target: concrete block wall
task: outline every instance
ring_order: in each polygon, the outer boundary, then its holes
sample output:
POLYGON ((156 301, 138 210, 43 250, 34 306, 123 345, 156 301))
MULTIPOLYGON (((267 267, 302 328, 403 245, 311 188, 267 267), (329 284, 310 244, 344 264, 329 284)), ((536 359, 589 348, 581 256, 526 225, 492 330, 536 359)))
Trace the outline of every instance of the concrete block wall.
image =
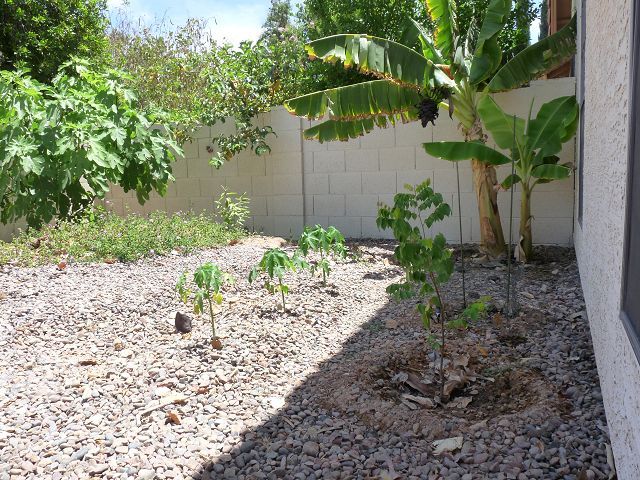
MULTIPOLYGON (((405 183, 416 184, 428 178, 452 207, 454 215, 435 227, 451 241, 459 241, 459 227, 456 168, 454 164, 427 156, 421 145, 425 141, 460 140, 457 123, 442 112, 434 127, 423 128, 416 122, 387 129, 379 129, 363 137, 346 142, 321 143, 302 139, 302 130, 312 123, 292 116, 280 107, 256 119, 259 124, 272 126, 278 137, 270 137, 271 154, 259 157, 246 151, 225 164, 219 171, 207 163, 213 153, 211 139, 220 132, 230 133, 234 122, 227 122, 213 128, 204 127, 184 147, 184 157, 175 162, 173 170, 176 181, 170 184, 164 197, 154 194, 144 206, 138 204, 133 193, 114 187, 107 197, 108 207, 120 214, 131 212, 147 214, 155 210, 176 211, 213 211, 215 201, 224 187, 239 193, 247 193, 251 200, 251 216, 247 226, 253 230, 286 237, 298 235, 306 225, 334 225, 348 237, 384 238, 390 235, 376 228, 377 203, 391 203, 395 194, 404 190, 405 183)), ((536 187, 532 208, 534 242, 539 243, 569 245, 572 241, 573 207, 573 178, 536 187)), ((534 113, 543 102, 561 95, 574 94, 575 80, 568 78, 533 82, 530 87, 496 95, 496 99, 507 112, 527 116, 531 99, 535 99, 534 113)), ((479 242, 480 236, 470 162, 459 162, 463 238, 464 242, 479 242)), ((503 192, 498 196, 505 233, 508 227, 509 195, 503 192)), ((516 192, 514 206, 514 242, 517 237, 520 192, 516 192)), ((562 162, 574 162, 574 146, 569 143, 561 154, 562 162)), ((499 179, 507 177, 509 166, 498 171, 499 179)))

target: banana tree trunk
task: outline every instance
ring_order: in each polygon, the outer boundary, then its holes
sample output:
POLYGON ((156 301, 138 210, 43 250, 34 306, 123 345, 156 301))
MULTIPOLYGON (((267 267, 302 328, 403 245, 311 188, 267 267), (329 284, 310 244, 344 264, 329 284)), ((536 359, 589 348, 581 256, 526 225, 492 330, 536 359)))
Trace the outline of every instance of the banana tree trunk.
MULTIPOLYGON (((473 180, 477 202, 480 226, 480 251, 491 258, 497 258, 506 254, 506 248, 497 200, 497 177, 495 168, 473 158, 472 162, 473 180)), ((466 141, 479 141, 485 143, 486 139, 477 110, 478 94, 475 89, 463 83, 457 93, 455 104, 455 113, 460 122, 466 141)))
POLYGON ((530 261, 532 258, 533 250, 531 220, 532 222, 530 201, 531 199, 531 191, 529 187, 523 184, 522 194, 521 195, 520 218, 519 237, 518 254, 518 258, 526 262, 530 261))
POLYGON ((474 159, 472 161, 473 179, 477 201, 480 226, 481 242, 480 247, 481 251, 490 257, 495 258, 502 256, 505 252, 505 241, 497 201, 497 191, 495 187, 497 184, 497 175, 494 167, 474 159))

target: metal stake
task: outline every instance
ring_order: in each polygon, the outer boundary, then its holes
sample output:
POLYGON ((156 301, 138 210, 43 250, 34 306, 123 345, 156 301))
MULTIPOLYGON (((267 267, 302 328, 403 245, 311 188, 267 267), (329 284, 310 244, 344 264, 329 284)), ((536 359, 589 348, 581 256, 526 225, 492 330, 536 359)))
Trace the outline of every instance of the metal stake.
POLYGON ((466 294, 465 275, 464 253, 463 244, 463 236, 461 214, 461 201, 460 184, 459 167, 458 162, 455 162, 457 181, 458 210, 459 218, 460 249, 461 272, 462 274, 462 288, 463 304, 465 309, 467 306, 466 294))
POLYGON ((513 177, 515 174, 515 141, 516 117, 514 114, 513 119, 513 139, 511 157, 511 175, 510 198, 510 207, 509 230, 508 255, 507 292, 506 290, 507 313, 508 318, 511 318, 514 312, 511 297, 511 272, 512 256, 511 252, 513 223, 513 200, 514 196, 513 187, 514 186, 513 177))

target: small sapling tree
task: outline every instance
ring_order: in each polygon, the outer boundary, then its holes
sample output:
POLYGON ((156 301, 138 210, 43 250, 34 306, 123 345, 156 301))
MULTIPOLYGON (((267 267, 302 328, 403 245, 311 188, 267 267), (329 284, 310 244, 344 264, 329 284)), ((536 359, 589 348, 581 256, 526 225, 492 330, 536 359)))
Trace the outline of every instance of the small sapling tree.
POLYGON ((298 248, 301 254, 306 258, 311 251, 318 252, 320 256, 320 260, 316 262, 310 262, 310 269, 313 275, 318 270, 322 270, 323 282, 326 286, 326 280, 331 270, 329 262, 329 257, 334 256, 342 259, 346 258, 347 252, 344 241, 344 237, 339 230, 332 226, 325 230, 320 224, 313 227, 306 227, 300 237, 298 243, 298 248))
POLYGON ((287 271, 293 271, 306 268, 308 265, 304 260, 297 255, 291 257, 283 250, 277 248, 273 248, 266 251, 258 264, 253 267, 249 274, 248 281, 252 284, 261 274, 265 274, 267 278, 264 285, 267 291, 272 294, 280 292, 282 300, 282 308, 285 312, 286 306, 285 295, 289 293, 289 286, 283 282, 283 278, 287 271))
POLYGON ((215 202, 216 210, 229 230, 236 230, 241 231, 244 227, 245 222, 250 215, 249 204, 249 200, 245 193, 239 194, 229 191, 223 187, 223 191, 215 202))
POLYGON ((193 279, 196 289, 192 291, 188 285, 187 272, 182 273, 177 283, 176 289, 181 300, 186 304, 192 301, 195 314, 203 314, 205 307, 205 303, 209 312, 212 331, 211 345, 218 350, 222 348, 222 344, 216 333, 214 314, 213 307, 213 303, 221 304, 223 300, 221 290, 225 284, 230 284, 234 282, 233 277, 221 270, 217 265, 207 262, 196 269, 193 274, 193 279))
POLYGON ((426 330, 429 345, 440 352, 440 402, 444 399, 445 376, 444 372, 445 330, 466 327, 469 320, 478 316, 484 307, 484 303, 478 302, 471 305, 457 318, 450 321, 441 287, 452 277, 454 262, 451 249, 447 247, 446 240, 443 234, 439 233, 432 238, 428 236, 428 229, 451 214, 450 206, 444 202, 442 195, 433 191, 430 185, 430 180, 424 182, 415 186, 406 185, 407 192, 395 195, 393 207, 384 205, 379 209, 377 224, 380 229, 391 229, 398 243, 394 253, 399 264, 405 272, 405 280, 401 283, 391 284, 386 291, 399 300, 418 296, 421 299, 417 307, 426 330), (431 321, 434 316, 439 317, 440 325, 439 335, 433 332, 431 321))

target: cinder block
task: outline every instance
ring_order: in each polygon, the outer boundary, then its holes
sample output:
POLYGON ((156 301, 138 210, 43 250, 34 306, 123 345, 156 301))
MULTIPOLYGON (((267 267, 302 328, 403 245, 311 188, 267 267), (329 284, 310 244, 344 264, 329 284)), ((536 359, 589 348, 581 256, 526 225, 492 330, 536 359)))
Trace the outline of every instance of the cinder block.
POLYGON ((247 155, 239 156, 234 160, 237 162, 238 173, 239 175, 258 176, 262 176, 266 175, 265 156, 247 155))
POLYGON ((234 159, 230 159, 232 160, 225 161, 219 169, 213 168, 213 176, 222 177, 230 177, 239 176, 238 168, 238 164, 234 159))
POLYGON ((167 212, 171 214, 179 212, 187 212, 189 209, 189 201, 187 197, 173 197, 166 199, 166 206, 167 212))
POLYGON ((274 235, 274 226, 275 224, 273 216, 253 216, 253 224, 254 232, 258 233, 262 233, 270 235, 274 235))
POLYGON ((166 199, 155 192, 152 192, 149 199, 145 203, 143 207, 143 212, 146 214, 157 211, 166 211, 166 199))
POLYGON ((138 203, 137 199, 130 198, 132 199, 124 199, 124 206, 125 216, 132 214, 143 216, 144 214, 144 207, 138 203))
POLYGON ((199 214, 203 212, 212 212, 214 209, 213 199, 210 197, 194 197, 189 199, 189 209, 195 213, 199 214))
POLYGON ((360 194, 362 190, 362 180, 361 173, 339 173, 329 175, 330 191, 331 194, 360 194))
MULTIPOLYGON (((428 155, 422 146, 415 147, 416 157, 416 169, 421 170, 436 170, 434 169, 444 170, 448 168, 455 168, 454 162, 452 162, 436 158, 428 155)), ((461 162, 468 164, 471 162, 461 162)))
POLYGON ((378 210, 378 195, 346 195, 346 217, 364 217, 368 216, 373 217, 377 216, 378 210))
MULTIPOLYGON (((124 214, 124 204, 123 199, 119 198, 117 199, 105 200, 105 207, 110 211, 118 215, 123 216, 124 214)), ((2 226, 0 223, 0 227, 2 226)))
POLYGON ((300 151, 295 152, 281 153, 275 153, 265 156, 266 166, 266 175, 283 174, 287 174, 302 173, 302 156, 300 151))
POLYGON ((534 218, 532 224, 532 234, 534 244, 552 244, 556 245, 569 246, 573 244, 572 231, 572 218, 534 218))
POLYGON ((217 199, 223 191, 224 182, 224 178, 201 178, 200 181, 200 195, 206 197, 217 199))
POLYGON ((251 195, 252 183, 252 177, 248 176, 237 176, 233 177, 227 177, 225 180, 225 187, 230 191, 240 194, 247 193, 245 194, 251 195))
POLYGON ((389 230, 381 230, 377 227, 376 222, 376 218, 370 217, 362 217, 361 221, 362 223, 362 238, 370 238, 393 239, 393 233, 389 230))
POLYGON ((322 174, 313 173, 309 174, 304 174, 304 185, 305 195, 325 194, 329 194, 329 174, 322 174))
POLYGON ((314 152, 314 173, 330 173, 345 172, 345 151, 327 151, 325 152, 314 152))
POLYGON ((409 146, 414 147, 430 140, 431 138, 431 133, 429 128, 423 128, 420 122, 416 121, 411 123, 397 125, 395 129, 396 140, 395 144, 398 146, 409 146))
MULTIPOLYGON (((328 142, 322 143, 316 140, 303 139, 302 148, 305 155, 311 154, 316 151, 326 151, 328 146, 328 142)), ((310 128, 306 124, 304 128, 310 128)))
POLYGON ((301 119, 291 114, 283 107, 276 107, 270 111, 270 118, 264 120, 269 122, 265 124, 273 128, 276 133, 280 136, 280 132, 288 130, 295 130, 300 133, 301 127, 301 119))
POLYGON ((252 195, 264 195, 268 196, 273 194, 273 176, 252 176, 252 195))
POLYGON ((413 170, 416 168, 415 155, 415 147, 395 147, 397 148, 385 149, 380 149, 380 171, 386 171, 413 170))
POLYGON ((292 152, 300 153, 302 140, 300 130, 286 130, 277 132, 277 137, 270 136, 266 142, 271 148, 272 154, 292 152))
POLYGON ((184 154, 183 157, 186 158, 198 158, 199 150, 199 145, 197 139, 192 139, 186 141, 182 146, 184 154))
POLYGON ((166 192, 165 197, 174 197, 177 195, 177 191, 174 180, 172 181, 167 184, 167 188, 166 192))
POLYGON ((304 214, 307 218, 313 216, 314 216, 314 200, 313 195, 305 195, 304 198, 303 202, 304 208, 304 214))
POLYGON ((181 159, 171 164, 172 173, 174 178, 178 179, 183 178, 187 178, 188 176, 187 164, 187 160, 181 159))
POLYGON ((408 184, 414 186, 425 181, 427 179, 431 179, 433 184, 433 171, 428 170, 426 171, 421 171, 414 170, 412 171, 401 171, 397 172, 397 192, 402 192, 406 190, 405 186, 408 184))
POLYGON ((14 228, 13 224, 11 224, 5 225, 0 223, 0 240, 7 242, 11 241, 14 235, 14 228))
POLYGON ((305 226, 313 227, 317 225, 319 225, 323 227, 323 228, 327 228, 329 225, 329 217, 327 216, 308 216, 305 221, 305 226))
POLYGON ((375 149, 368 149, 366 150, 357 150, 345 152, 346 171, 364 172, 367 171, 379 171, 379 150, 375 149))
POLYGON ((534 217, 555 218, 571 218, 573 214, 573 206, 574 196, 572 191, 558 192, 536 192, 535 188, 532 195, 531 208, 531 212, 534 217))
POLYGON ((201 126, 201 127, 191 134, 192 139, 196 140, 199 139, 211 139, 212 136, 212 132, 211 127, 207 126, 201 126))
POLYGON ((397 176, 395 171, 388 172, 366 172, 362 173, 362 192, 366 194, 373 194, 396 193, 396 186, 397 176))
POLYGON ((273 175, 273 191, 275 195, 282 194, 292 195, 297 194, 302 194, 302 177, 299 173, 295 175, 273 175))
POLYGON ((303 218, 302 216, 274 216, 274 228, 275 234, 288 239, 295 239, 299 237, 302 232, 304 227, 303 218))
POLYGON ((345 238, 360 238, 362 235, 362 221, 360 217, 329 217, 329 224, 333 226, 339 230, 345 238))
POLYGON ((368 149, 389 148, 395 146, 395 132, 393 126, 388 128, 377 128, 368 134, 362 136, 360 144, 362 149, 368 149))
POLYGON ((249 208, 252 216, 265 216, 268 214, 267 205, 267 197, 263 196, 255 196, 250 198, 250 203, 249 208))
POLYGON ((450 119, 447 111, 440 109, 439 116, 436 122, 436 127, 427 127, 432 129, 432 139, 430 138, 428 133, 427 133, 425 142, 434 141, 463 141, 464 139, 461 132, 458 127, 459 123, 456 119, 450 119))
POLYGON ((284 215, 303 216, 303 197, 300 195, 275 195, 277 196, 268 197, 268 211, 269 215, 277 216, 278 215, 284 215))
POLYGON ((219 121, 213 126, 211 128, 210 138, 221 136, 227 136, 236 134, 237 132, 236 124, 234 119, 230 117, 226 117, 224 121, 219 121))
POLYGON ((345 216, 345 195, 314 195, 314 207, 313 211, 315 216, 345 216))
POLYGON ((303 154, 303 171, 305 174, 308 173, 313 173, 313 152, 306 152, 304 153, 303 154))
POLYGON ((357 150, 361 148, 361 138, 356 138, 354 139, 350 139, 347 141, 335 141, 327 142, 327 150, 331 151, 332 150, 346 151, 351 150, 357 150))
POLYGON ((177 196, 187 198, 200 196, 200 183, 198 178, 182 178, 176 180, 177 196))
MULTIPOLYGON (((440 222, 438 222, 432 226, 430 234, 434 235, 438 233, 442 233, 449 244, 460 242, 460 230, 459 217, 450 216, 440 222)), ((462 228, 463 242, 472 242, 472 219, 469 217, 462 217, 462 228)))
MULTIPOLYGON (((457 178, 455 169, 448 169, 446 170, 434 170, 433 185, 435 191, 440 193, 451 192, 457 192, 457 178)), ((471 172, 467 170, 460 170, 460 192, 473 192, 473 185, 471 172)))
POLYGON ((213 174, 212 170, 213 170, 212 166, 208 162, 207 160, 201 159, 187 159, 188 169, 188 174, 189 178, 204 178, 211 177, 213 174))

